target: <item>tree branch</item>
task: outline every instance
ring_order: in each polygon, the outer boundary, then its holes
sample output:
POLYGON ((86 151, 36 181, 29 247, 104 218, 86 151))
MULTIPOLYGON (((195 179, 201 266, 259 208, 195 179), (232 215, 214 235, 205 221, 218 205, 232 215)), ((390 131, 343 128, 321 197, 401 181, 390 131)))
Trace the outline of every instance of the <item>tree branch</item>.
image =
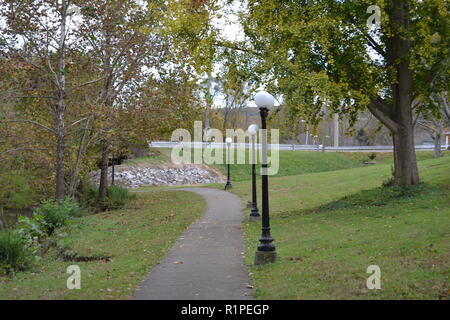
POLYGON ((80 123, 91 118, 91 116, 89 116, 84 118, 83 118, 76 121, 69 125, 64 128, 64 132, 68 131, 75 126, 80 123))
POLYGON ((381 122, 392 132, 394 133, 398 131, 398 125, 391 117, 389 107, 389 106, 379 97, 375 99, 371 99, 371 100, 368 106, 369 111, 381 122))
POLYGON ((23 123, 30 123, 35 125, 52 133, 52 134, 56 134, 56 131, 38 122, 32 120, 22 119, 15 119, 13 120, 0 120, 0 122, 6 123, 10 122, 23 123))

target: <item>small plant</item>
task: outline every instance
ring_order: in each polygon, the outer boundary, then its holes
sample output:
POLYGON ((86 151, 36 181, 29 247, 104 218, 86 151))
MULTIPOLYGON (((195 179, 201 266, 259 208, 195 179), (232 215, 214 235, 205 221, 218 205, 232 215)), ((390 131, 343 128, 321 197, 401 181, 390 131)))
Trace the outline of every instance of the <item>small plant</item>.
POLYGON ((373 152, 368 155, 369 160, 373 161, 374 160, 375 160, 377 156, 375 152, 373 152))
POLYGON ((45 228, 44 216, 35 213, 33 217, 28 217, 20 216, 18 220, 18 228, 17 232, 23 237, 29 247, 36 248, 40 248, 42 242, 47 236, 45 228))
POLYGON ((107 190, 107 194, 104 205, 105 205, 105 209, 109 209, 112 210, 117 209, 122 207, 130 201, 136 198, 136 196, 132 194, 129 193, 128 189, 115 185, 111 185, 107 190))
POLYGON ((14 231, 10 230, 0 231, 0 272, 7 274, 13 274, 17 271, 22 271, 28 269, 32 265, 33 259, 33 255, 31 251, 27 245, 26 240, 18 233, 14 231))
POLYGON ((35 211, 35 215, 39 215, 43 217, 43 222, 44 228, 48 236, 52 235, 55 229, 65 226, 68 224, 71 217, 82 216, 82 210, 77 203, 69 199, 66 199, 60 202, 54 201, 46 201, 35 211))
POLYGON ((382 181, 382 186, 388 188, 388 187, 392 187, 394 185, 395 175, 395 170, 393 166, 391 166, 391 176, 382 181))
POLYGON ((98 202, 98 188, 87 182, 83 182, 80 187, 77 194, 77 199, 81 207, 86 208, 86 209, 96 211, 96 207, 98 202))

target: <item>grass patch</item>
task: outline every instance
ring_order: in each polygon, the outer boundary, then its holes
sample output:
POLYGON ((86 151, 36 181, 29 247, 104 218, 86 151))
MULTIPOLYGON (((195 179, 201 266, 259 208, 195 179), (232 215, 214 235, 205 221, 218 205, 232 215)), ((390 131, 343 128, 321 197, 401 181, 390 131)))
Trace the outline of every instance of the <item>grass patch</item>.
MULTIPOLYGON (((425 183, 409 194, 403 194, 398 190, 383 190, 379 187, 384 179, 390 175, 390 164, 286 177, 270 177, 271 227, 279 258, 276 263, 263 266, 253 266, 254 255, 261 232, 259 223, 244 223, 248 263, 258 299, 448 299, 448 286, 450 249, 448 220, 450 216, 450 159, 446 157, 440 159, 420 161, 419 166, 422 179, 425 183), (381 269, 381 290, 366 290, 366 280, 370 275, 365 272, 369 265, 378 265, 381 269)), ((235 182, 231 191, 239 195, 245 204, 251 197, 251 187, 249 181, 235 182)), ((247 208, 244 215, 250 215, 247 208)))
POLYGON ((440 188, 434 185, 423 183, 419 185, 407 188, 395 187, 379 187, 374 189, 362 191, 342 198, 336 201, 333 201, 318 207, 314 212, 320 212, 341 209, 348 209, 385 206, 390 204, 393 202, 407 202, 415 198, 426 197, 435 193, 440 193, 440 188))
POLYGON ((138 284, 154 265, 160 261, 185 229, 204 213, 205 204, 200 196, 182 191, 174 191, 166 192, 157 191, 137 194, 137 199, 127 205, 123 209, 75 219, 72 230, 57 247, 51 249, 44 255, 39 263, 40 268, 36 272, 20 272, 12 279, 0 278, 0 299, 126 299, 131 297, 138 284), (81 267, 81 290, 67 290, 66 281, 69 276, 66 272, 67 267, 75 264, 81 267))

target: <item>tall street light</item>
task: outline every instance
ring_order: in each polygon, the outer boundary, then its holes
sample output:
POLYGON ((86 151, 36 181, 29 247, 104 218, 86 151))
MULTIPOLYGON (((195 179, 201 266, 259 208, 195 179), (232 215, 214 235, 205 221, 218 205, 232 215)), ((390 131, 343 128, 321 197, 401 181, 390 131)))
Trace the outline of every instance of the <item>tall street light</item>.
POLYGON ((301 120, 301 123, 305 123, 305 145, 308 145, 309 143, 309 132, 308 123, 307 125, 306 120, 301 120))
POLYGON ((227 181, 225 186, 225 190, 230 189, 232 188, 230 170, 230 162, 231 164, 230 157, 230 147, 233 140, 232 138, 228 137, 225 141, 227 145, 228 154, 227 157, 227 164, 228 162, 227 169, 227 181))
POLYGON ((260 217, 259 211, 257 205, 256 181, 256 158, 257 160, 256 153, 255 143, 256 141, 256 133, 257 135, 259 129, 257 125, 253 124, 248 127, 248 133, 251 135, 252 151, 252 201, 251 208, 250 221, 255 221, 259 219, 260 217))
POLYGON ((273 240, 270 234, 269 203, 268 191, 267 158, 267 139, 266 122, 269 111, 269 108, 273 107, 275 103, 274 97, 265 91, 260 91, 255 96, 254 100, 260 111, 262 133, 261 131, 262 155, 262 207, 262 234, 259 240, 260 244, 257 249, 255 256, 255 265, 270 263, 276 261, 276 256, 275 245, 273 244, 273 240))

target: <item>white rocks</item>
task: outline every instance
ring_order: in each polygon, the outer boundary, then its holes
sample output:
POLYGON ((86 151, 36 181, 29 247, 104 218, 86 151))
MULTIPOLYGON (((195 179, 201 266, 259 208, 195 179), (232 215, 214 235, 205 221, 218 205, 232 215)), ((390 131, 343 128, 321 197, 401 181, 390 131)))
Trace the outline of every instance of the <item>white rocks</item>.
MULTIPOLYGON (((225 178, 219 173, 206 166, 186 165, 179 167, 160 167, 132 166, 121 165, 119 166, 115 166, 115 182, 120 185, 130 188, 137 188, 145 186, 160 185, 183 185, 202 184, 224 182, 225 178)), ((100 171, 97 171, 92 174, 91 182, 97 185, 99 183, 100 171)), ((108 180, 111 181, 111 166, 108 170, 108 180)))

